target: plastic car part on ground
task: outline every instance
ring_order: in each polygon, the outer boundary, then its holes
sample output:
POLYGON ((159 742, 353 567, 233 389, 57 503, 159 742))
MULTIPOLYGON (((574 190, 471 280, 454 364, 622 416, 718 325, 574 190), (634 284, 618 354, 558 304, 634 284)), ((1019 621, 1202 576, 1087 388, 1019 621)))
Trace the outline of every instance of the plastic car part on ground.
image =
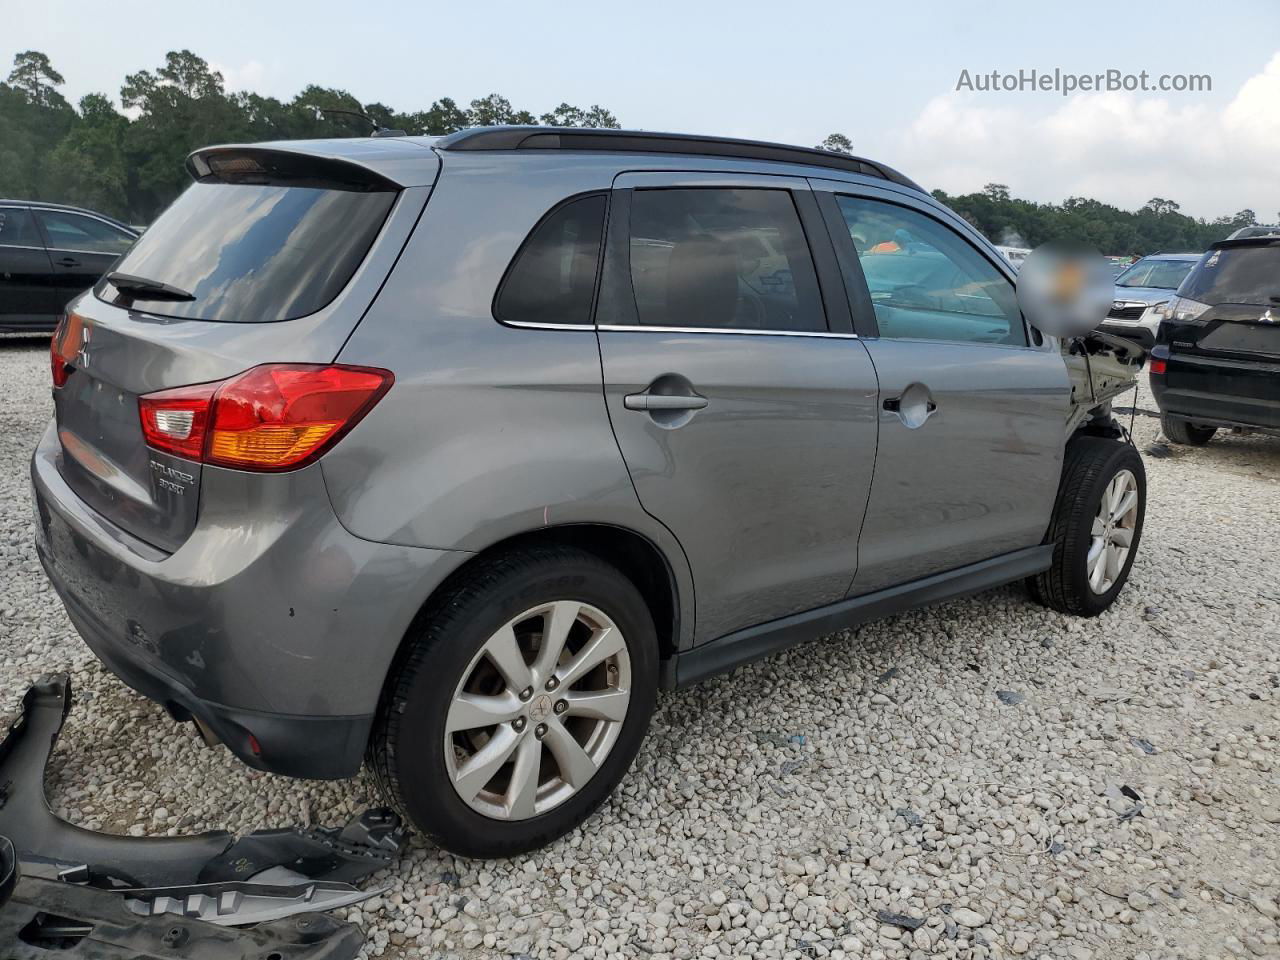
POLYGON ((0 833, 13 838, 20 861, 28 857, 87 867, 87 876, 77 877, 99 887, 167 887, 246 880, 274 867, 283 867, 309 879, 352 883, 390 865, 398 853, 404 836, 398 817, 386 809, 367 810, 343 828, 260 830, 238 838, 224 830, 185 837, 138 838, 109 835, 86 830, 63 821, 50 810, 43 792, 44 770, 71 704, 70 680, 63 674, 34 684, 24 696, 21 715, 0 744, 0 833))
POLYGON ((385 809, 367 810, 342 828, 259 830, 238 838, 224 831, 172 838, 135 838, 97 833, 62 821, 48 806, 43 787, 46 766, 72 702, 69 679, 62 674, 34 684, 24 697, 20 716, 0 745, 0 833, 12 864, 8 884, 13 900, 0 910, 0 943, 10 926, 14 935, 26 929, 29 941, 106 944, 95 957, 138 955, 208 957, 266 956, 276 952, 281 957, 351 957, 363 939, 358 930, 315 913, 360 902, 382 891, 357 889, 352 883, 392 864, 404 837, 398 817, 385 809), (214 935, 216 926, 256 924, 249 939, 214 935), (355 948, 347 953, 342 945, 354 936, 355 948))
POLYGON ((49 956, 91 957, 95 960, 179 960, 258 960, 267 956, 279 960, 353 960, 364 941, 360 928, 322 914, 306 914, 238 930, 192 919, 164 916, 143 918, 132 912, 118 893, 56 879, 24 876, 11 841, 0 835, 0 938, 6 960, 46 960, 49 956))

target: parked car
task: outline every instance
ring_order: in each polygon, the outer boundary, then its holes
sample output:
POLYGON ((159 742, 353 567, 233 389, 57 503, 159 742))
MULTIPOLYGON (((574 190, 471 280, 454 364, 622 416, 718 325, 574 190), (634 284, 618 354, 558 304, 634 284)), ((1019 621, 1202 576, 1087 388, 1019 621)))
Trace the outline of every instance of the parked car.
POLYGON ((1015 269, 1019 268, 1031 253, 1032 251, 1028 248, 1005 246, 998 245, 996 248, 1009 262, 1015 269))
POLYGON ((1221 427, 1280 434, 1280 235, 1259 235, 1215 243, 1187 277, 1167 306, 1150 362, 1151 387, 1161 413, 1164 434, 1177 444, 1205 445, 1221 427))
POLYGON ((1103 331, 1135 340, 1148 349, 1155 343, 1156 333, 1164 308, 1176 289, 1202 255, 1198 253, 1163 253, 1150 255, 1139 260, 1117 277, 1115 296, 1111 309, 1100 327, 1103 331))
POLYGON ((0 200, 0 331, 52 331, 69 300, 92 286, 106 270, 137 239, 138 231, 114 219, 75 207, 32 201, 0 200))
POLYGON ((1238 239, 1280 236, 1280 226, 1274 225, 1253 225, 1255 226, 1242 227, 1232 232, 1227 239, 1238 239))
POLYGON ((581 823, 617 785, 635 756, 660 689, 690 684, 835 628, 1018 580, 1051 609, 1090 617, 1108 608, 1125 582, 1141 538, 1146 488, 1142 460, 1109 414, 1109 400, 1132 384, 1144 352, 1103 334, 1070 348, 1030 327, 1016 306, 1013 269, 988 241, 908 179, 882 164, 818 150, 684 135, 513 127, 472 129, 441 138, 353 139, 200 149, 187 161, 194 182, 99 284, 76 300, 50 348, 56 415, 32 457, 38 555, 79 633, 112 671, 258 768, 301 777, 351 777, 366 757, 389 799, 424 833, 465 856, 504 856, 544 844, 581 823))

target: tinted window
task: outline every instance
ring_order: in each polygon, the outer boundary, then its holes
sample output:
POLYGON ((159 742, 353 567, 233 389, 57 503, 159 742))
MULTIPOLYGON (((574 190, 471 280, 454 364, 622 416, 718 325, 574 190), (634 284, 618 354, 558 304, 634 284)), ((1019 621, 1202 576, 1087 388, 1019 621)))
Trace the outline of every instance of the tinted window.
POLYGON ((1211 305, 1226 303, 1252 304, 1271 306, 1280 305, 1280 243, 1213 250, 1199 262, 1178 291, 1179 295, 1211 305))
POLYGON ((605 213, 605 196, 597 195, 572 201, 556 209, 538 225, 518 253, 499 294, 495 310, 499 319, 511 322, 563 324, 589 324, 605 213))
POLYGON ((633 196, 630 223, 630 269, 639 321, 641 325, 793 331, 823 331, 827 329, 814 268, 795 205, 788 191, 761 189, 681 189, 637 190, 633 196))
POLYGON ((42 248, 43 244, 36 229, 32 216, 28 210, 16 208, 0 208, 0 246, 17 246, 42 248))
POLYGON ((40 210, 36 212, 44 228, 50 249, 91 252, 118 255, 128 249, 134 241, 134 237, 102 221, 86 216, 58 211, 40 210))
POLYGON ((1026 336, 1013 285, 996 267, 955 231, 926 215, 893 204, 844 196, 837 198, 867 282, 881 336, 903 339, 923 339, 1025 345, 1026 336))
POLYGON ((395 192, 210 182, 193 184, 167 209, 114 268, 120 272, 166 283, 192 294, 195 300, 187 302, 134 300, 143 310, 168 316, 229 322, 268 322, 305 316, 326 306, 342 290, 364 258, 384 222, 396 196, 395 192))

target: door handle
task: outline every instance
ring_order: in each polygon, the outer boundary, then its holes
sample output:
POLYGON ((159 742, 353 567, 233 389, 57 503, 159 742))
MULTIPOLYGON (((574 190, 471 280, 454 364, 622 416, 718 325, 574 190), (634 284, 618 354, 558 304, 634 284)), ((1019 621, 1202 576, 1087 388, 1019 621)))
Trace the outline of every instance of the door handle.
POLYGON ((59 265, 66 267, 74 267, 80 265, 81 262, 71 257, 64 257, 55 262, 59 265))
POLYGON ((903 425, 910 429, 916 429, 924 425, 939 407, 933 399, 929 388, 923 384, 916 382, 907 386, 899 396, 886 398, 882 401, 882 409, 896 415, 903 425))
POLYGON ((704 408, 709 404, 707 398, 697 395, 666 395, 647 393, 626 394, 623 399, 624 407, 629 410, 640 411, 673 411, 696 410, 704 408))
MULTIPOLYGON (((901 411, 902 397, 896 397, 894 398, 888 398, 883 401, 883 408, 888 411, 897 413, 901 411)), ((930 399, 926 401, 925 407, 927 413, 933 413, 937 408, 937 403, 930 399)))

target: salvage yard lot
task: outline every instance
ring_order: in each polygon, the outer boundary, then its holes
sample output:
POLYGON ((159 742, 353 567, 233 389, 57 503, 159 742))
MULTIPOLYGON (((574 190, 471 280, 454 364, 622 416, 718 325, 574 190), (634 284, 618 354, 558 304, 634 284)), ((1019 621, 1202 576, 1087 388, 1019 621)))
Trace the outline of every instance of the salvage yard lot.
MULTIPOLYGON (((1036 605, 1017 586, 906 615, 812 643, 688 690, 661 696, 650 736, 620 790, 584 828, 542 852, 495 863, 462 861, 416 841, 386 882, 388 894, 347 915, 367 927, 371 955, 487 957, 994 957, 1199 958, 1280 954, 1280 440, 1219 435, 1209 446, 1146 458, 1150 487, 1146 527, 1131 579, 1113 608, 1095 620, 1068 619, 1036 605)), ((43 576, 33 550, 26 459, 51 412, 46 342, 21 338, 0 342, 0 722, 13 719, 26 686, 45 672, 69 670, 77 693, 47 784, 55 809, 76 823, 121 833, 158 834, 308 823, 337 824, 378 799, 369 778, 342 783, 299 782, 255 773, 173 722, 102 669, 76 636, 43 576)), ((1134 435, 1144 450, 1159 432, 1144 375, 1134 435)))

